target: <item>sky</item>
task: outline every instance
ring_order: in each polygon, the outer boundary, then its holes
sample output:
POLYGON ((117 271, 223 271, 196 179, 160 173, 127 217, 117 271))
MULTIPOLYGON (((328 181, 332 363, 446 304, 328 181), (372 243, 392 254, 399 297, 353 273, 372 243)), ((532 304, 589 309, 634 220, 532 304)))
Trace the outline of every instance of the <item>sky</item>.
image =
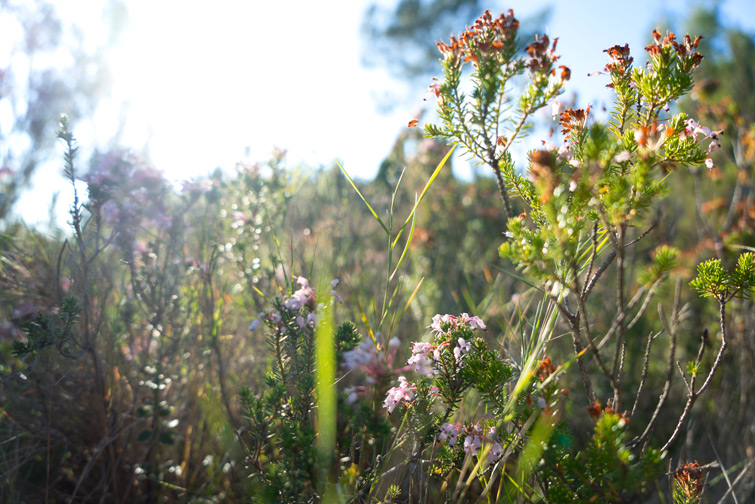
MULTIPOLYGON (((106 142, 117 130, 115 118, 126 117, 120 144, 147 152, 155 166, 176 181, 207 175, 217 167, 231 171, 239 159, 266 161, 275 147, 287 149, 289 166, 321 167, 339 160, 351 175, 362 178, 372 178, 403 127, 425 105, 426 86, 410 89, 406 104, 381 113, 377 98, 387 89, 407 90, 406 85, 390 77, 385 69, 362 66, 363 39, 359 29, 369 0, 331 1, 292 0, 288 2, 220 0, 210 3, 188 0, 128 0, 130 24, 108 59, 114 73, 113 94, 90 123, 73 126, 83 151, 106 142)), ((532 0, 491 4, 494 15, 503 8, 513 8, 516 16, 522 19, 550 4, 553 10, 545 32, 559 38, 560 62, 570 67, 573 73, 565 94, 578 93, 577 106, 605 104, 609 96, 604 77, 587 77, 588 73, 602 69, 606 62, 603 50, 613 45, 629 43, 637 60, 641 59, 650 31, 661 18, 685 17, 691 3, 683 0, 618 2, 593 0, 552 2, 532 0)), ((18 208, 28 222, 45 221, 49 212, 39 202, 60 189, 63 209, 67 196, 59 165, 49 164, 37 174, 32 191, 25 195, 18 208)), ((755 33, 755 13, 750 0, 721 0, 723 22, 755 33)), ((83 11, 73 2, 59 5, 64 15, 74 15, 94 42, 106 36, 96 8, 83 11)), ((382 5, 392 5, 391 0, 380 0, 382 5)))

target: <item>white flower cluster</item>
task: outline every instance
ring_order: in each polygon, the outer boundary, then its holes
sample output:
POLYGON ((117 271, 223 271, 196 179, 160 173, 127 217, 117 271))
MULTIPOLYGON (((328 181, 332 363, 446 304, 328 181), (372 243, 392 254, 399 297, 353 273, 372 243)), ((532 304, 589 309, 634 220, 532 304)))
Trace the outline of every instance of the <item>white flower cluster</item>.
POLYGON ((496 441, 497 433, 495 426, 486 428, 480 423, 459 424, 457 423, 445 423, 441 427, 437 438, 439 442, 447 442, 449 446, 455 446, 460 436, 464 436, 463 448, 465 452, 473 456, 477 455, 482 446, 483 441, 492 443, 487 455, 488 461, 492 463, 498 460, 503 455, 503 450, 499 442, 496 441))

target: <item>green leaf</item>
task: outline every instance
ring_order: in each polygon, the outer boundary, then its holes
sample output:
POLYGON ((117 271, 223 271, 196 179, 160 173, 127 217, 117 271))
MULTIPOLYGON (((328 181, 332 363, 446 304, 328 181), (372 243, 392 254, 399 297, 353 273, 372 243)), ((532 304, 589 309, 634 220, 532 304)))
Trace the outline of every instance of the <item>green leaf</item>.
POLYGON ((690 282, 690 286, 698 292, 702 297, 712 297, 723 298, 728 292, 729 276, 723 268, 719 259, 711 259, 698 265, 698 276, 690 282))

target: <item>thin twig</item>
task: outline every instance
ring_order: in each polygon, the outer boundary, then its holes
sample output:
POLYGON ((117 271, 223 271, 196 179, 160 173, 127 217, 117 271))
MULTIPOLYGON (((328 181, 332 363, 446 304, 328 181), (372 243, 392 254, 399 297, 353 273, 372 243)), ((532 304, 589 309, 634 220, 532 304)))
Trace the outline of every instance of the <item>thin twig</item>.
MULTIPOLYGON (((592 243, 592 249, 585 278, 589 278, 592 274, 592 270, 594 266, 594 262, 597 255, 598 241, 597 243, 598 229, 598 224, 596 221, 593 227, 593 231, 591 239, 592 243)), ((582 292, 580 293, 580 297, 585 298, 585 294, 587 289, 588 283, 584 284, 582 292)))
POLYGON ((728 497, 729 493, 733 493, 733 489, 739 482, 742 478, 748 471, 755 461, 755 459, 751 459, 734 480, 727 491, 718 502, 717 504, 723 504, 726 498, 728 497))
MULTIPOLYGON (((584 299, 580 298, 578 300, 578 313, 585 331, 585 336, 587 340, 588 346, 594 356, 599 368, 608 379, 611 384, 615 397, 619 394, 618 385, 613 374, 608 370, 600 355, 600 353, 593 340, 588 322, 584 299)), ((575 270, 575 293, 580 291, 578 278, 576 276, 576 267, 575 270)), ((591 399, 591 404, 595 402, 596 398, 593 393, 591 399)), ((575 324, 576 331, 579 331, 579 326, 575 324)))
POLYGON ((648 341, 644 355, 643 363, 643 367, 641 375, 641 379, 636 393, 635 402, 631 411, 630 417, 633 417, 635 413, 639 400, 642 391, 647 377, 649 365, 649 359, 651 351, 652 343, 655 338, 663 332, 661 332, 654 336, 652 332, 648 335, 648 341))
MULTIPOLYGON (((695 390, 695 384, 696 374, 693 375, 690 381, 690 391, 688 395, 687 403, 674 431, 661 450, 665 452, 678 435, 692 408, 697 399, 708 387, 714 375, 721 363, 723 354, 727 346, 726 335, 726 314, 725 309, 726 305, 726 301, 723 296, 719 296, 720 311, 719 312, 719 321, 720 325, 722 342, 715 360, 705 380, 699 390, 695 390)), ((696 367, 700 364, 706 343, 705 337, 703 337, 698 355, 696 367)))
POLYGON ((666 331, 669 335, 670 340, 669 347, 669 358, 666 371, 666 378, 663 390, 659 398, 651 418, 642 434, 635 439, 630 445, 637 446, 649 437, 659 416, 661 410, 669 394, 673 381, 673 368, 679 319, 678 312, 679 314, 678 306, 680 297, 681 285, 681 279, 677 277, 674 304, 672 310, 672 317, 670 327, 669 327, 663 314, 662 305, 659 303, 658 307, 659 315, 666 331))
POLYGON ((590 279, 587 284, 584 291, 583 295, 581 297, 586 300, 592 290, 596 284, 598 279, 602 274, 608 267, 616 257, 616 250, 612 250, 598 269, 590 279))
POLYGON ((690 392, 691 392, 690 384, 687 380, 685 375, 685 371, 682 368, 679 362, 680 361, 676 361, 676 365, 682 379, 689 393, 690 392))
MULTIPOLYGON (((709 434, 708 435, 708 439, 715 456, 716 456, 717 461, 721 467, 723 476, 728 486, 728 490, 730 493, 733 489, 732 484, 728 476, 727 471, 723 464, 715 446, 709 434)), ((732 497, 735 504, 739 504, 738 500, 735 494, 732 491, 732 497)))
POLYGON ((611 375, 615 381, 613 403, 613 407, 619 412, 621 404, 620 388, 619 388, 623 366, 625 347, 625 320, 626 316, 625 295, 625 254, 626 250, 625 245, 625 240, 626 224, 622 223, 618 228, 617 243, 618 241, 617 254, 618 258, 617 265, 618 272, 617 287, 618 294, 617 299, 617 315, 618 333, 611 371, 611 375))

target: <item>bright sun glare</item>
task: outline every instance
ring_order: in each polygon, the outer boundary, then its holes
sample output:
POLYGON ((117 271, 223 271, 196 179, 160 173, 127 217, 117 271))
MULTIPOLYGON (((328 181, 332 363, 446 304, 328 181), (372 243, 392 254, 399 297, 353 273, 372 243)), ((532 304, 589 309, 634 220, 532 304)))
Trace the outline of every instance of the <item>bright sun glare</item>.
MULTIPOLYGON (((424 89, 414 90, 412 110, 401 106, 389 114, 378 114, 374 98, 395 84, 383 69, 366 69, 361 66, 362 39, 360 31, 366 0, 333 3, 326 10, 320 2, 299 1, 290 3, 221 1, 217 3, 131 0, 127 4, 130 20, 118 46, 108 58, 114 73, 113 99, 103 105, 91 125, 73 125, 83 148, 108 140, 116 130, 117 116, 125 119, 121 145, 138 149, 146 145, 151 161, 172 180, 183 180, 204 175, 219 167, 232 169, 236 161, 246 157, 254 161, 267 159, 275 146, 289 150, 289 164, 318 167, 339 159, 354 176, 372 177, 402 128, 423 104, 424 89)), ((546 30, 560 39, 558 48, 563 62, 573 70, 566 96, 580 90, 579 100, 599 106, 607 95, 600 78, 587 79, 586 74, 604 67, 603 49, 617 43, 630 43, 634 53, 640 53, 651 27, 666 13, 687 10, 687 1, 675 0, 660 6, 648 0, 638 2, 618 25, 614 19, 619 3, 590 1, 578 10, 565 3, 556 3, 546 30)), ((62 189, 61 214, 65 215, 67 192, 61 181, 59 163, 50 163, 35 178, 34 196, 23 198, 17 210, 30 222, 47 220, 47 210, 38 204, 41 197, 62 189)), ((95 42, 106 37, 98 8, 60 5, 61 14, 75 17, 95 42)), ((725 17, 747 12, 748 16, 737 18, 752 30, 755 20, 742 0, 730 0, 722 5, 725 17)), ((517 15, 524 17, 549 4, 541 0, 513 6, 517 15)))

